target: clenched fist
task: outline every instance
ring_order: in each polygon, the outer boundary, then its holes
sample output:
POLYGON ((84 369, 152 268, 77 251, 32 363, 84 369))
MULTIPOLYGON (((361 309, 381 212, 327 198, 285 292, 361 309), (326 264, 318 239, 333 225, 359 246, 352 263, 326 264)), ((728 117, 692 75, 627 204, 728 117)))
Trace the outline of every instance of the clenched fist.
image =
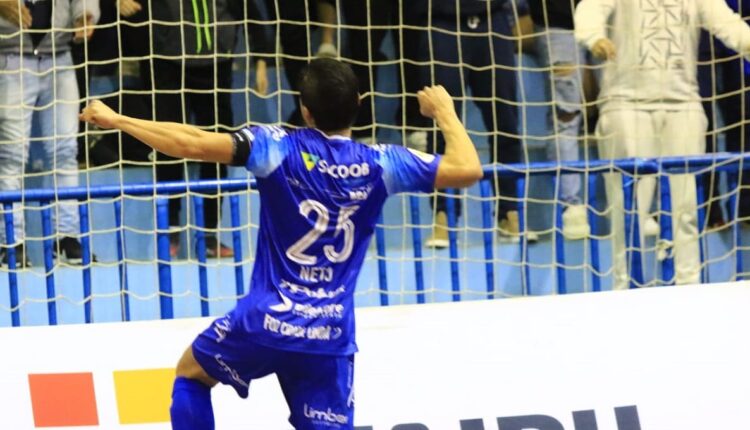
POLYGON ((427 87, 417 93, 420 108, 420 112, 423 116, 434 119, 439 113, 446 112, 455 112, 454 101, 442 85, 436 85, 435 86, 427 87))
POLYGON ((100 101, 94 100, 85 108, 79 116, 80 120, 97 126, 103 129, 111 129, 117 127, 117 122, 120 118, 120 115, 100 101))

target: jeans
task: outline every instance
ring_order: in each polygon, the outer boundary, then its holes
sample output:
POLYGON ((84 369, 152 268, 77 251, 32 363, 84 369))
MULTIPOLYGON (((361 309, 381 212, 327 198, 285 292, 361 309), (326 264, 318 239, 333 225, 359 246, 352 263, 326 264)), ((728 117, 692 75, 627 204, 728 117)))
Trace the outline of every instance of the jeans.
MULTIPOLYGON (((579 159, 579 143, 582 119, 583 84, 581 65, 585 63, 586 51, 575 41, 572 30, 553 28, 546 30, 537 26, 537 31, 542 33, 537 39, 538 58, 541 66, 550 68, 546 94, 550 95, 553 107, 548 118, 549 129, 554 130, 554 139, 547 139, 547 159, 559 161, 574 161, 579 159), (559 113, 570 114, 574 116, 565 122, 557 117, 559 113), (555 70, 556 66, 564 67, 565 70, 555 70)), ((561 176, 560 189, 561 200, 573 204, 580 204, 581 175, 569 174, 561 176)))
MULTIPOLYGON (((45 187, 57 189, 78 186, 77 145, 79 94, 71 56, 68 51, 54 55, 34 55, 0 54, 0 190, 20 190, 24 187, 23 178, 29 156, 32 121, 35 115, 41 127, 40 141, 43 147, 44 171, 54 173, 45 178, 45 187)), ((76 235, 79 222, 76 202, 69 201, 55 205, 53 212, 53 223, 61 235, 76 235)), ((21 204, 14 204, 13 211, 15 240, 21 242, 24 236, 24 222, 21 204)), ((5 242, 4 217, 0 222, 0 238, 5 242)))

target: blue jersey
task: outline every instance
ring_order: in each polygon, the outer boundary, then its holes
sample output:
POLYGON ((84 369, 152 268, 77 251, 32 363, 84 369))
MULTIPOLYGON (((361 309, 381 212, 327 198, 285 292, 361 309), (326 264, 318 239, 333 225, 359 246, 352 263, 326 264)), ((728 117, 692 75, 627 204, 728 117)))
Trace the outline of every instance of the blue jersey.
POLYGON ((439 158, 393 145, 367 146, 343 137, 329 137, 316 129, 301 129, 288 132, 282 128, 262 126, 244 129, 232 135, 236 145, 250 146, 246 167, 256 177, 261 203, 256 259, 248 295, 241 299, 231 317, 252 336, 253 341, 272 348, 317 354, 346 355, 356 352, 353 296, 357 279, 378 217, 388 196, 399 192, 414 191, 429 192, 433 190, 439 158))

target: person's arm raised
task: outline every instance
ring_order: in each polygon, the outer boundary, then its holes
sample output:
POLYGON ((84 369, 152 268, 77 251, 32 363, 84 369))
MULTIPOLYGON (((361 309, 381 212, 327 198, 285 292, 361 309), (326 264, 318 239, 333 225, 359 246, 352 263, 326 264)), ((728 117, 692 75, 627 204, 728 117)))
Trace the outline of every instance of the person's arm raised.
POLYGON ((469 137, 467 132, 457 115, 452 98, 441 85, 426 87, 417 93, 420 106, 420 111, 424 116, 434 119, 443 134, 446 143, 445 152, 442 156, 438 168, 435 180, 435 188, 458 187, 468 187, 482 178, 483 174, 482 166, 475 148, 469 137))
POLYGON ((173 157, 229 164, 233 161, 234 144, 231 135, 227 133, 217 133, 205 131, 193 126, 177 123, 142 120, 118 114, 100 101, 93 101, 81 112, 80 119, 104 129, 117 129, 131 135, 145 144, 160 152, 173 157))

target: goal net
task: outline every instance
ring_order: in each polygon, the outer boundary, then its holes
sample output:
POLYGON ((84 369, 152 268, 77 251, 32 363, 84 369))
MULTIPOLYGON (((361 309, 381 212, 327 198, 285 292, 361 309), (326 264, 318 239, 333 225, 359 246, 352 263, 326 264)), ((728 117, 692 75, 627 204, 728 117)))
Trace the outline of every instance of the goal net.
MULTIPOLYGON (((749 213, 742 170, 745 135, 745 61, 706 33, 702 35, 698 64, 701 95, 709 126, 703 138, 707 156, 663 161, 657 155, 615 162, 603 157, 595 128, 602 115, 597 97, 606 63, 598 62, 574 40, 572 26, 545 2, 525 1, 287 0, 265 1, 177 0, 100 2, 79 0, 62 2, 99 20, 78 30, 94 30, 89 40, 70 23, 51 18, 55 38, 44 28, 42 2, 18 2, 18 7, 34 7, 32 27, 23 29, 7 15, 0 18, 0 182, 3 186, 3 263, 0 274, 0 326, 215 315, 228 311, 249 287, 258 229, 259 200, 250 174, 243 169, 162 157, 127 135, 79 124, 74 113, 95 98, 132 117, 194 124, 209 131, 231 131, 247 125, 301 126, 296 77, 310 59, 328 55, 351 64, 360 81, 362 103, 353 134, 359 142, 395 144, 430 152, 445 150, 437 126, 420 115, 415 93, 424 85, 443 84, 456 100, 459 113, 485 165, 486 179, 468 189, 395 196, 386 205, 356 289, 356 301, 359 306, 465 300, 592 291, 673 284, 686 272, 681 248, 668 173, 696 178, 696 207, 695 218, 698 256, 689 269, 703 282, 734 280, 744 276, 743 227, 749 213), (620 173, 621 207, 607 197, 604 175, 620 173)), ((660 32, 687 24, 664 19, 660 32)), ((646 125, 635 121, 627 126, 640 132, 646 125)), ((666 18, 667 5, 651 12, 666 18)))

